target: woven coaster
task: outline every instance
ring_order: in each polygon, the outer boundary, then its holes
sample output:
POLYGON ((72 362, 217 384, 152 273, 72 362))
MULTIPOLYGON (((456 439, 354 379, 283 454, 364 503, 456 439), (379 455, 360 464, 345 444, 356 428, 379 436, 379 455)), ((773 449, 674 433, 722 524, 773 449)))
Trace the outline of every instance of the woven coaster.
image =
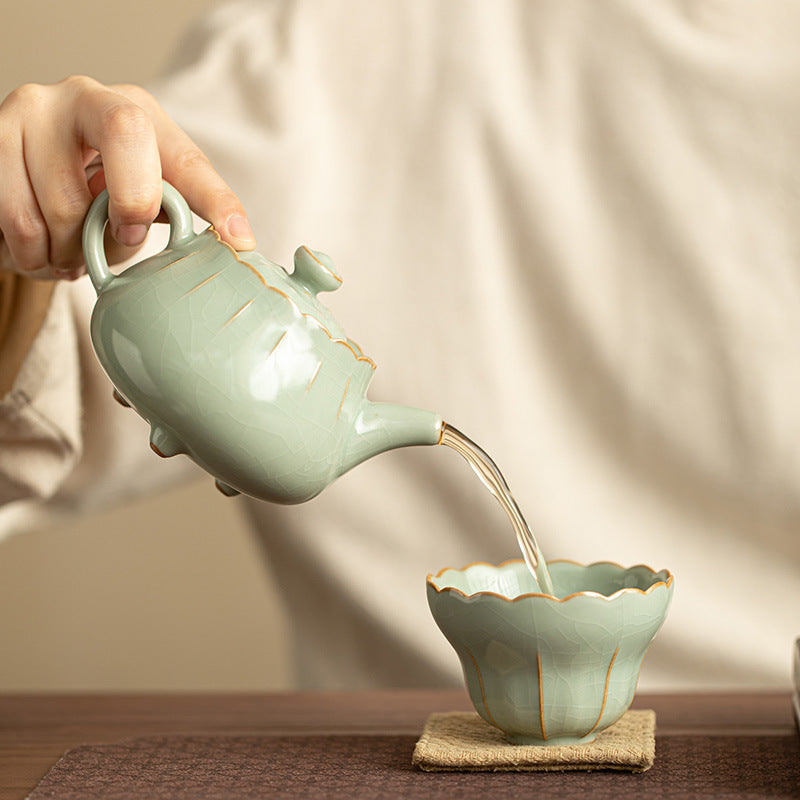
POLYGON ((426 771, 537 771, 608 770, 643 772, 653 766, 655 755, 655 712, 651 710, 628 710, 618 722, 601 732, 592 743, 556 746, 510 744, 500 731, 487 723, 475 712, 434 713, 429 716, 413 754, 412 763, 426 771))

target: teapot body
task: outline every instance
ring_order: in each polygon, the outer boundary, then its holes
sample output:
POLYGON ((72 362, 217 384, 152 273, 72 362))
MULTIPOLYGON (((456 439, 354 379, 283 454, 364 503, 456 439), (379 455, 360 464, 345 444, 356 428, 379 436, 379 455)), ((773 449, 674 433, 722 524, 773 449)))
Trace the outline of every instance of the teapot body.
MULTIPOLYGON (((150 444, 162 457, 186 454, 217 479, 218 486, 227 494, 245 493, 272 502, 299 503, 314 497, 341 474, 377 452, 410 444, 437 444, 442 420, 430 412, 368 401, 365 392, 376 365, 347 337, 315 293, 337 287, 340 280, 325 254, 298 248, 293 274, 255 253, 236 253, 211 230, 172 237, 166 250, 115 275, 89 270, 99 294, 91 319, 91 336, 96 355, 122 399, 151 424, 150 444)), ((86 246, 88 269, 92 255, 86 246)))

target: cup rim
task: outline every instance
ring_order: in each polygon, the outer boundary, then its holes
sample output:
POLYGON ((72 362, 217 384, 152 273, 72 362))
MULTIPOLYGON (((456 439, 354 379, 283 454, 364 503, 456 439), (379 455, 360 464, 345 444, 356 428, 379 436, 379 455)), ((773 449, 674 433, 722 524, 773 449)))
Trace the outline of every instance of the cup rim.
POLYGON ((638 564, 627 567, 614 561, 606 560, 593 562, 586 564, 570 559, 556 559, 546 562, 548 564, 567 563, 582 567, 588 567, 605 564, 614 566, 626 571, 640 567, 650 571, 654 575, 663 572, 667 574, 667 579, 655 582, 645 590, 634 587, 625 587, 608 596, 592 590, 575 592, 562 598, 550 594, 539 592, 524 593, 511 598, 496 592, 483 590, 469 594, 453 586, 438 587, 433 581, 449 570, 462 573, 474 566, 487 566, 498 569, 512 563, 525 563, 522 558, 513 558, 495 565, 484 561, 473 561, 460 568, 444 567, 435 574, 427 573, 426 582, 437 594, 452 593, 464 598, 495 597, 506 602, 512 603, 529 598, 543 598, 561 603, 577 597, 590 597, 611 601, 627 593, 649 594, 663 585, 667 590, 673 585, 674 577, 668 569, 656 570, 645 564, 638 564))

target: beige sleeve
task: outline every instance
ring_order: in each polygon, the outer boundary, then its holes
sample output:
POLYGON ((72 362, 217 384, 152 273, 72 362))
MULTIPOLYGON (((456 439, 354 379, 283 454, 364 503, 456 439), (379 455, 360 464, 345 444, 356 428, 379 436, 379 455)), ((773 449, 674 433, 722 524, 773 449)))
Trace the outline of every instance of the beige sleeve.
POLYGON ((0 291, 0 504, 24 498, 47 498, 53 494, 78 460, 81 450, 79 378, 78 357, 73 320, 66 295, 67 287, 38 282, 8 274, 2 277, 0 291))
POLYGON ((47 314, 54 286, 53 282, 32 280, 11 272, 0 273, 0 397, 5 397, 11 389, 21 366, 47 314))

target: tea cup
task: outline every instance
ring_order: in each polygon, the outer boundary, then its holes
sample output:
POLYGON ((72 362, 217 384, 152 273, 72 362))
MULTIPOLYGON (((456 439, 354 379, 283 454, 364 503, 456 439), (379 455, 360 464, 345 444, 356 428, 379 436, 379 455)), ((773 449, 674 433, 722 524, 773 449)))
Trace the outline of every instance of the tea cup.
POLYGON ((478 714, 515 744, 550 745, 589 743, 624 714, 634 697, 641 664, 647 649, 665 619, 673 593, 673 578, 668 570, 657 571, 643 565, 625 567, 609 561, 585 565, 560 559, 548 563, 555 594, 542 594, 523 560, 515 560, 496 565, 476 562, 460 569, 446 568, 427 578, 427 597, 434 620, 459 656, 470 698, 478 714))

